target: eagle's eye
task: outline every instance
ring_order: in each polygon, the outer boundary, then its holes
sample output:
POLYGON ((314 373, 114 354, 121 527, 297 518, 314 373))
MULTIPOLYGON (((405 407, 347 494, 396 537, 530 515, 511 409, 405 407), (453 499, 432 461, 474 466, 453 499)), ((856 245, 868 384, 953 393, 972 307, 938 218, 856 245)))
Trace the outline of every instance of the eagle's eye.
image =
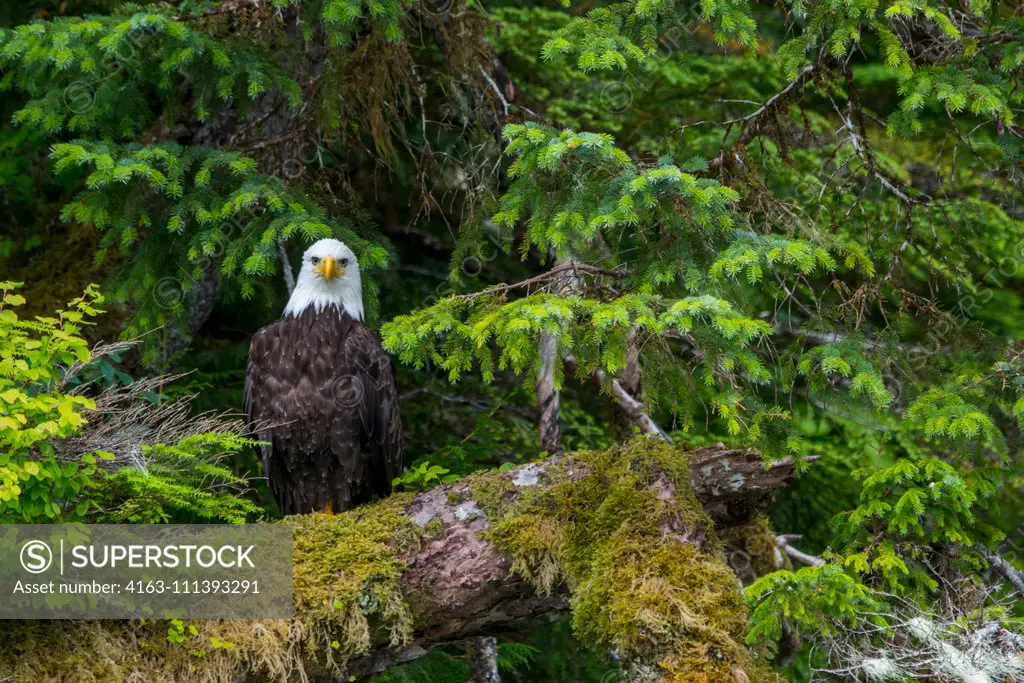
POLYGON ((315 256, 310 259, 312 265, 315 266, 319 265, 321 258, 315 256))
POLYGON ((349 262, 349 258, 341 258, 339 262, 341 266, 345 267, 346 266, 347 266, 349 262))

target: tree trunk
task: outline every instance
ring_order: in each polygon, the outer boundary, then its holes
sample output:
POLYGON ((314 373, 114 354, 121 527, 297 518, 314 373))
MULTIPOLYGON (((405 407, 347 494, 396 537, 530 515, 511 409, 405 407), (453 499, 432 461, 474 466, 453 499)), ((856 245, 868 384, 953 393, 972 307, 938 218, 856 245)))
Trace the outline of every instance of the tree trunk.
POLYGON ((542 366, 538 374, 536 386, 538 413, 538 428, 541 450, 553 455, 561 454, 563 450, 560 425, 560 393, 555 386, 555 364, 561 361, 557 354, 557 338, 548 332, 540 334, 539 351, 542 361, 542 366))
MULTIPOLYGON (((625 364, 615 377, 623 391, 636 402, 642 404, 642 371, 640 363, 640 354, 635 330, 630 336, 625 357, 625 364)), ((617 398, 611 405, 613 434, 620 440, 628 439, 633 433, 633 428, 638 422, 636 415, 631 411, 625 408, 623 402, 617 398)))
POLYGON ((198 632, 185 643, 168 643, 166 622, 6 622, 0 625, 0 673, 34 681, 96 680, 197 681, 338 681, 368 675, 423 655, 433 646, 523 630, 543 614, 572 610, 576 634, 585 645, 616 652, 625 678, 631 681, 714 680, 761 680, 764 672, 744 647, 745 610, 735 573, 729 569, 714 529, 744 522, 769 491, 785 485, 794 475, 791 461, 766 468, 756 453, 710 445, 687 454, 662 440, 644 437, 607 451, 559 456, 506 471, 489 471, 418 494, 403 494, 332 517, 316 514, 287 518, 295 533, 294 578, 296 616, 291 620, 194 622, 198 632), (214 638, 233 646, 213 647, 214 638))
POLYGON ((470 667, 470 678, 469 683, 501 683, 497 661, 497 639, 493 637, 481 637, 470 640, 467 649, 470 667))

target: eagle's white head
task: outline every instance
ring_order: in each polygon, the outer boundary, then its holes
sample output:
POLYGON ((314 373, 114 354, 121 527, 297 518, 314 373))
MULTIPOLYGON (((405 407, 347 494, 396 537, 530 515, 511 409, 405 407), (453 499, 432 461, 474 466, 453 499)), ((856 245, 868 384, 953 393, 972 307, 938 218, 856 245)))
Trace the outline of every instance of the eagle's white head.
POLYGON ((331 238, 319 240, 308 248, 303 255, 301 267, 295 286, 284 312, 285 316, 297 316, 312 305, 317 313, 333 305, 342 309, 355 319, 362 321, 364 316, 359 266, 354 253, 342 242, 331 238))

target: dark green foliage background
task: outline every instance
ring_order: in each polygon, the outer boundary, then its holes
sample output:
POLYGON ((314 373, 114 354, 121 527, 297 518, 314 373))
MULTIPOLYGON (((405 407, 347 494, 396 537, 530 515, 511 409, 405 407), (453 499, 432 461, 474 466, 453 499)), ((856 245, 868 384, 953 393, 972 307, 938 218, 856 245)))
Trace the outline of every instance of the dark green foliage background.
MULTIPOLYGON (((504 301, 479 299, 455 308, 444 298, 541 275, 570 247, 599 265, 631 269, 621 287, 638 301, 605 312, 621 315, 708 292, 735 305, 734 318, 773 322, 775 343, 719 338, 723 317, 693 331, 716 362, 685 364, 685 339, 644 347, 644 382, 653 418, 687 446, 722 441, 757 445, 770 455, 823 456, 778 497, 769 515, 775 531, 802 534, 804 551, 859 553, 874 526, 846 527, 835 516, 872 503, 855 471, 949 456, 977 506, 951 523, 956 532, 994 544, 1021 525, 1019 395, 1024 385, 1015 343, 1024 336, 1020 135, 1021 10, 995 2, 982 13, 1006 35, 1006 68, 960 56, 906 73, 908 59, 893 52, 884 22, 864 20, 862 40, 843 37, 869 3, 756 3, 723 2, 705 13, 688 3, 659 6, 648 18, 581 26, 594 6, 502 0, 463 7, 462 28, 487 41, 517 89, 507 122, 542 121, 551 129, 506 129, 506 139, 484 109, 501 108, 486 82, 471 78, 489 99, 473 105, 462 67, 479 57, 412 34, 412 4, 383 3, 369 20, 331 20, 330 3, 301 3, 313 20, 327 19, 331 63, 309 97, 318 132, 318 156, 302 158, 299 181, 286 183, 266 160, 214 178, 213 224, 241 214, 285 239, 292 264, 315 237, 334 233, 359 248, 373 327, 394 340, 441 313, 461 322, 499 310, 504 301), (616 211, 623 181, 677 167, 707 183, 689 194, 660 189, 635 219, 603 230, 610 256, 560 223, 557 214, 571 209, 590 218, 616 211), (742 164, 725 159, 720 187, 708 165, 738 142, 745 117, 784 88, 818 55, 831 55, 830 75, 800 86, 759 134, 741 142, 742 164), (608 134, 628 158, 609 171, 613 150, 587 139, 608 158, 572 157, 575 141, 546 169, 538 158, 561 130, 608 134), (871 147, 869 162, 838 150, 837 135, 854 115, 852 94, 868 114, 856 122, 871 147), (518 147, 527 172, 509 180, 503 145, 537 133, 538 149, 518 147), (368 38, 377 51, 393 49, 398 80, 359 50, 368 38), (811 18, 793 40, 794 17, 802 7, 811 18), (775 273, 765 254, 775 247, 785 253, 775 273), (767 360, 760 377, 746 342, 767 360), (813 336, 835 333, 843 337, 820 345, 813 336), (220 207, 225 195, 239 199, 234 209, 220 207), (997 103, 987 89, 1010 94, 997 103), (427 308, 424 319, 402 317, 427 308)), ((95 150, 116 156, 134 151, 116 145, 201 117, 200 70, 241 70, 232 104, 245 113, 247 89, 296 91, 285 71, 256 78, 263 47, 292 50, 285 62, 302 63, 302 47, 261 29, 250 46, 232 35, 233 64, 197 63, 191 75, 164 89, 150 71, 132 75, 145 85, 130 123, 88 119, 78 130, 14 122, 17 112, 72 76, 40 70, 36 89, 9 83, 0 106, 0 277, 24 282, 29 314, 50 312, 98 281, 114 296, 110 312, 89 334, 97 341, 174 325, 187 311, 156 307, 149 292, 162 275, 191 279, 211 238, 197 213, 180 235, 163 229, 179 196, 144 171, 112 189, 94 185, 95 150), (117 191, 131 203, 144 192, 153 217, 104 226, 93 211, 117 191), (68 160, 68 169, 56 173, 51 149, 68 160), (66 208, 85 191, 82 214, 66 208), (82 138, 82 149, 52 147, 82 138)), ((484 359, 445 343, 443 334, 423 335, 431 352, 396 344, 408 464, 414 470, 428 461, 452 477, 538 458, 531 356, 520 373, 500 368, 488 382, 484 359)), ((162 356, 160 331, 115 366, 131 378, 166 369, 189 373, 162 389, 165 400, 193 394, 195 410, 239 411, 249 337, 277 318, 287 298, 273 238, 242 243, 212 312, 181 354, 162 356)), ((520 681, 606 681, 612 663, 575 645, 566 620, 556 620, 500 647, 503 676, 520 681)), ((562 399, 563 440, 567 448, 601 448, 626 437, 597 386, 567 376, 562 399)), ((200 16, 216 3, 142 4, 37 0, 0 7, 0 28, 92 14, 102 18, 152 9, 165 15, 200 16)), ((448 648, 377 677, 376 681, 464 681, 467 675, 464 653, 448 648)), ((882 560, 954 539, 929 528, 882 560)), ((578 354, 588 370, 612 362, 615 337, 606 346, 578 354)), ((250 496, 270 518, 277 514, 266 486, 256 478, 250 496)), ((202 194, 198 165, 219 152, 201 151, 181 182, 202 194)), ((180 39, 190 46, 225 38, 215 24, 180 39)), ((244 450, 231 463, 237 473, 259 471, 254 451, 244 450)), ((801 654, 786 669, 795 681, 807 675, 801 654)), ((19 73, 14 58, 0 65, 10 79, 19 73)), ((430 484, 410 476, 405 488, 430 484)))

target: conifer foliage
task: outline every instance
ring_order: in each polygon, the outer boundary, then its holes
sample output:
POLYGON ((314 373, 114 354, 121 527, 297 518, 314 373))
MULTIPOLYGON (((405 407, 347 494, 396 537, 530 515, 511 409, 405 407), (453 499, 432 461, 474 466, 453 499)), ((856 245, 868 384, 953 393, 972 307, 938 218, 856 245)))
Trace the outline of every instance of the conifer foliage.
MULTIPOLYGON (((94 394, 67 389, 65 375, 77 363, 115 386, 119 375, 93 360, 79 325, 99 313, 100 290, 115 306, 117 331, 140 342, 139 373, 199 367, 199 379, 170 382, 208 408, 238 407, 217 389, 239 381, 249 327, 276 318, 296 254, 312 241, 332 235, 352 246, 360 261, 371 320, 399 364, 412 470, 399 484, 418 489, 430 471, 456 477, 573 445, 598 448, 642 430, 691 446, 722 440, 796 462, 803 478, 768 511, 775 532, 805 536, 801 551, 772 535, 746 588, 749 648, 789 679, 1014 681, 1024 676, 1016 574, 1024 416, 1024 270, 1024 9, 1000 0, 628 0, 598 3, 434 0, 190 0, 136 4, 86 0, 8 16, 0 30, 0 87, 10 125, 0 130, 0 191, 18 217, 49 206, 56 221, 3 225, 0 264, 30 270, 63 230, 89 234, 88 258, 106 279, 57 315, 31 319, 13 312, 27 302, 13 282, 0 283, 0 445, 0 520, 93 519, 103 508, 105 521, 246 520, 265 513, 243 493, 247 472, 225 460, 253 444, 226 423, 144 444, 148 468, 122 466, 116 455, 99 447, 68 461, 59 446, 86 431, 94 394), (535 399, 564 432, 530 428, 535 399), (231 317, 221 328, 210 315, 215 308, 231 317)), ((558 657, 515 644, 505 674, 530 681, 526 668, 566 673, 558 657)), ((436 653, 418 666, 432 672, 465 668, 436 653)), ((386 680, 417 680, 416 664, 384 674, 386 680)), ((590 652, 576 668, 596 678, 590 652)))

